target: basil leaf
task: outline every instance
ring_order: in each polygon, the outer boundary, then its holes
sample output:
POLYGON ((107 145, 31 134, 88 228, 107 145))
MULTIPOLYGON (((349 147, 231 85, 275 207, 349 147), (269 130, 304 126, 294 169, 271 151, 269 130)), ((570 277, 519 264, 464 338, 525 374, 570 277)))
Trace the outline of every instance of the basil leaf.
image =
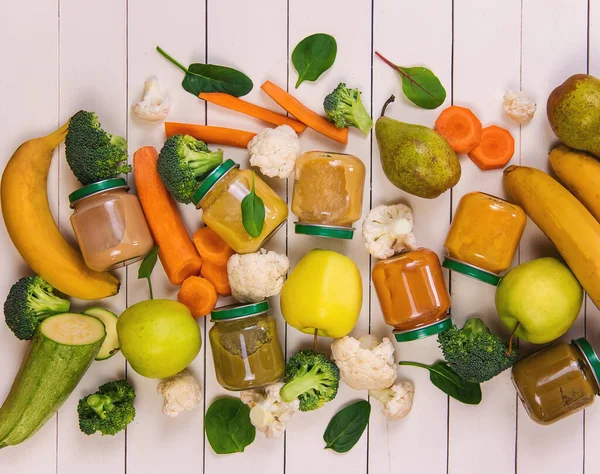
POLYGON ((151 274, 157 262, 159 246, 155 246, 150 251, 143 260, 138 270, 138 279, 146 278, 148 282, 149 287, 150 299, 153 299, 153 295, 151 279, 151 274))
POLYGON ((214 401, 208 409, 204 419, 206 435, 209 442, 214 452, 218 454, 227 454, 243 452, 245 448, 253 442, 255 438, 256 430, 250 420, 250 409, 239 399, 224 397, 214 401))
POLYGON ((299 76, 295 86, 296 89, 303 81, 315 81, 327 70, 333 65, 337 54, 337 45, 336 41, 332 36, 322 33, 318 33, 309 36, 300 41, 292 53, 292 62, 299 76))
POLYGON ((244 197, 241 203, 242 221, 244 228, 249 235, 254 238, 259 237, 263 230, 265 217, 265 208, 263 200, 255 194, 255 183, 254 172, 252 172, 252 187, 250 193, 244 197))
POLYGON ((329 423, 324 434, 323 438, 326 443, 326 449, 331 449, 338 453, 344 453, 349 451, 358 442, 367 426, 369 421, 371 407, 369 402, 365 400, 360 400, 344 408, 335 414, 329 423))

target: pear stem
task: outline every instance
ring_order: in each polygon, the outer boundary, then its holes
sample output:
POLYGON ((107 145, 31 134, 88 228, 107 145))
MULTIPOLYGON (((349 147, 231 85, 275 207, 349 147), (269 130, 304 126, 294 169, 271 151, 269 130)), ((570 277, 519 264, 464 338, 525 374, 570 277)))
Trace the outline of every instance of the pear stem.
POLYGON ((513 340, 515 337, 516 332, 518 329, 520 325, 520 322, 518 322, 514 328, 510 336, 508 348, 507 355, 512 355, 512 348, 513 340))
POLYGON ((395 96, 392 94, 386 101, 382 107, 381 116, 384 116, 387 108, 389 104, 395 101, 395 96))
POLYGON ((313 348, 316 353, 317 351, 318 333, 318 329, 316 328, 315 328, 313 342, 313 348))

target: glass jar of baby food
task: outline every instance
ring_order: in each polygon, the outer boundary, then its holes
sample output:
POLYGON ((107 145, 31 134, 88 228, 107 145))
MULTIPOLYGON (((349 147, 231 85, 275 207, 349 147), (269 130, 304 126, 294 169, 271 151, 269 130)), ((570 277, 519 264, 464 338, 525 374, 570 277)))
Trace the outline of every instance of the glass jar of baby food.
POLYGON ((236 391, 259 387, 277 382, 282 376, 285 368, 283 352, 279 342, 276 323, 275 319, 268 314, 270 307, 267 300, 257 303, 226 306, 214 310, 211 314, 214 325, 209 331, 209 335, 217 380, 226 389, 236 391))
POLYGON ((452 223, 446 238, 445 245, 448 255, 444 261, 443 266, 447 268, 472 277, 492 285, 498 285, 500 278, 498 274, 510 268, 526 224, 526 216, 523 210, 518 206, 496 197, 479 192, 473 192, 462 197, 459 203, 452 223))
POLYGON ((596 395, 600 394, 600 360, 590 344, 585 338, 580 338, 568 343, 556 343, 518 361, 512 368, 512 379, 521 400, 532 420, 544 425, 550 424, 593 404, 596 395))
POLYGON ((447 289, 439 259, 433 251, 423 248, 419 248, 376 263, 372 272, 372 277, 381 307, 385 322, 394 328, 394 334, 397 341, 402 342, 415 340, 437 334, 451 327, 452 322, 448 312, 451 304, 450 296, 447 289))
POLYGON ((241 202, 251 191, 252 187, 253 174, 252 170, 240 170, 238 165, 232 160, 228 159, 212 171, 193 194, 192 200, 197 207, 202 209, 204 223, 217 233, 237 253, 243 254, 257 252, 276 232, 286 221, 288 213, 287 205, 258 175, 254 174, 255 193, 263 200, 265 208, 265 218, 262 233, 256 238, 249 235, 243 225, 242 219, 241 202))
POLYGON ((352 239, 354 232, 352 224, 361 218, 365 175, 365 167, 362 161, 353 155, 314 151, 301 154, 296 163, 293 195, 292 200, 292 210, 299 220, 295 224, 295 233, 303 234, 342 239, 352 239))
POLYGON ((137 196, 128 193, 129 187, 123 178, 115 178, 94 183, 81 188, 69 195, 70 206, 74 211, 70 220, 85 263, 91 270, 102 271, 111 270, 141 260, 153 248, 153 240, 137 196))

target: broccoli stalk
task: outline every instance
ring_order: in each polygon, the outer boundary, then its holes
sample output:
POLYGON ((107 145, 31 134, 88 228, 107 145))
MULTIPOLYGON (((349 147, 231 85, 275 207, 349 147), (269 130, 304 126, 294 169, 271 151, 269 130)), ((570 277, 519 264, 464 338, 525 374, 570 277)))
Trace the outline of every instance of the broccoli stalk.
POLYGON ((135 392, 132 386, 124 380, 119 380, 106 383, 99 387, 98 391, 83 398, 79 402, 77 409, 79 417, 79 425, 82 432, 88 435, 94 434, 96 431, 100 431, 102 435, 113 435, 123 430, 135 418, 135 409, 133 405, 135 397, 135 392))
POLYGON ((345 83, 340 83, 333 92, 326 96, 324 100, 324 107, 327 118, 339 128, 343 128, 353 126, 359 129, 367 136, 373 126, 373 122, 370 116, 366 110, 361 100, 361 92, 357 89, 350 89, 346 87, 345 83))

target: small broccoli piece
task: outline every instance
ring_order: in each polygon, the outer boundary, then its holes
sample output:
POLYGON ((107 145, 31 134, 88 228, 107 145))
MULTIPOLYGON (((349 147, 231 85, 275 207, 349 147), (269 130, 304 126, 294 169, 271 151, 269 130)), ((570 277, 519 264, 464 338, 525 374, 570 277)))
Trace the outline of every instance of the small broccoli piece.
POLYGON ((80 111, 70 119, 68 131, 65 141, 65 151, 66 159, 74 175, 84 186, 100 181, 117 177, 121 174, 131 172, 131 166, 127 164, 127 143, 124 138, 112 135, 104 131, 95 113, 80 111))
POLYGON ((164 184, 176 201, 189 205, 192 196, 200 181, 204 178, 215 168, 223 162, 223 152, 220 148, 217 152, 211 152, 205 143, 188 135, 175 135, 168 138, 160 152, 157 164, 158 171, 164 184))
POLYGON ((100 386, 98 391, 83 398, 79 401, 77 409, 79 417, 79 426, 81 431, 86 434, 90 435, 98 431, 103 435, 113 435, 125 429, 127 425, 133 421, 136 412, 133 403, 136 396, 134 389, 126 380, 119 380, 106 383, 100 386))
POLYGON ((347 88, 345 83, 340 83, 333 92, 326 96, 324 100, 324 107, 327 118, 339 128, 343 128, 353 126, 359 129, 367 136, 373 126, 373 122, 365 108, 361 100, 361 92, 357 89, 351 89, 347 88))
POLYGON ((438 335, 438 340, 446 361, 457 374, 467 381, 475 383, 481 383, 491 379, 513 365, 519 358, 517 350, 513 348, 509 355, 507 344, 497 336, 491 333, 483 321, 478 318, 469 318, 461 330, 455 326, 438 335))
POLYGON ((16 337, 22 340, 31 340, 39 324, 48 316, 68 312, 70 308, 70 301, 54 294, 54 288, 41 277, 37 276, 24 277, 17 281, 11 288, 4 304, 4 310, 6 323, 16 337))
POLYGON ((301 350, 291 357, 286 366, 284 378, 285 384, 280 391, 281 399, 285 402, 291 402, 297 398, 300 403, 299 407, 301 411, 308 411, 317 409, 335 398, 338 390, 340 373, 338 367, 324 355, 311 350, 301 350))

